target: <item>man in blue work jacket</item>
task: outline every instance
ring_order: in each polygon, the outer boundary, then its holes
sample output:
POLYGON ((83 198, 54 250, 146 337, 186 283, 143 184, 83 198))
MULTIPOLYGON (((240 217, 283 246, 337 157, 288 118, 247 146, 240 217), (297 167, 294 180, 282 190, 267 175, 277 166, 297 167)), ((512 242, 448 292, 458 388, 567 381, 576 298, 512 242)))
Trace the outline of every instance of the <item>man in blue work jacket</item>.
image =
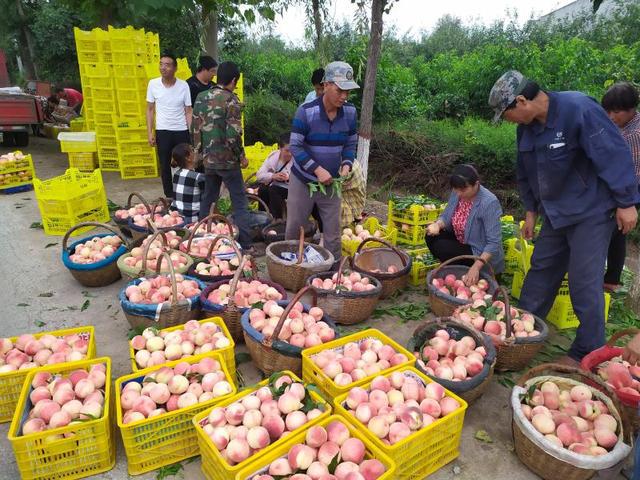
POLYGON ((626 233, 635 227, 637 219, 636 204, 640 203, 640 198, 629 147, 600 105, 593 99, 579 92, 546 92, 519 72, 509 70, 497 80, 490 93, 489 104, 495 113, 494 122, 503 119, 517 124, 517 181, 526 212, 523 236, 532 239, 538 214, 542 215, 543 223, 531 261, 531 267, 523 284, 519 306, 542 318, 548 314, 564 276, 568 272, 570 296, 574 311, 580 322, 575 339, 565 359, 566 363, 575 363, 605 342, 603 276, 609 241, 614 227, 626 233))

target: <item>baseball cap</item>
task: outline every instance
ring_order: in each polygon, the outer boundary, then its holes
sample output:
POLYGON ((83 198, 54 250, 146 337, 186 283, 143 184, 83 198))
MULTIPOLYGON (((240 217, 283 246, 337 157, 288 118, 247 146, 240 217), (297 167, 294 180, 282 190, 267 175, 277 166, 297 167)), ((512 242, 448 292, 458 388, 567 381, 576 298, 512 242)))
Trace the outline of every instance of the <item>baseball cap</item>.
POLYGON ((347 90, 357 89, 361 87, 353 80, 353 68, 346 62, 335 61, 328 64, 325 68, 325 74, 322 82, 332 82, 337 84, 340 89, 347 90))
POLYGON ((506 109, 516 98, 522 91, 527 83, 527 79, 519 71, 513 70, 509 70, 502 75, 494 84, 490 92, 489 97, 488 104, 494 111, 494 115, 493 122, 498 122, 506 109))

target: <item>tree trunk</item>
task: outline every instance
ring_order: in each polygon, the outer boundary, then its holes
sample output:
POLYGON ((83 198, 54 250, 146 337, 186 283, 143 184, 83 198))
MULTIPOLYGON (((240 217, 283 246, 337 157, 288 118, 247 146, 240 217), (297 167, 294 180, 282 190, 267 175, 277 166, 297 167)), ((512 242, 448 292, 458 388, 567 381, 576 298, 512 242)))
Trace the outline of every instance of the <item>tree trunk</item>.
POLYGON ((112 7, 108 5, 104 5, 100 12, 100 27, 105 30, 108 30, 109 25, 113 24, 113 11, 112 7))
POLYGON ((362 105, 359 130, 357 159, 363 171, 364 178, 366 183, 368 167, 369 148, 372 132, 373 110, 376 86, 376 78, 378 65, 381 53, 383 26, 383 15, 387 0, 372 0, 371 28, 368 55, 362 101, 362 105))
POLYGON ((218 11, 214 9, 210 11, 206 14, 205 25, 206 25, 204 35, 204 44, 205 52, 217 60, 218 56, 218 34, 219 26, 218 11))
POLYGON ((37 80, 37 69, 34 60, 34 40, 31 32, 28 27, 28 21, 24 12, 21 0, 16 0, 16 5, 18 16, 20 19, 20 37, 19 48, 22 62, 25 70, 24 74, 27 80, 37 80))
POLYGON ((320 56, 322 46, 323 32, 322 19, 321 15, 320 6, 321 0, 312 0, 312 9, 313 19, 315 30, 315 45, 316 53, 320 56))

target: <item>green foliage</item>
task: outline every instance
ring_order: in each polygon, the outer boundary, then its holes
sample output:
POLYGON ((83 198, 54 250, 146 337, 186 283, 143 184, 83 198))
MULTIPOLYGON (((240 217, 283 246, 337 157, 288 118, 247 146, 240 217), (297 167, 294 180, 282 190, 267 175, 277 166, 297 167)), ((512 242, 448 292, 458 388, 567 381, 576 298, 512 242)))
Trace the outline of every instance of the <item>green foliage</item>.
POLYGON ((245 103, 245 144, 249 145, 259 141, 265 144, 271 144, 276 143, 280 135, 286 131, 290 131, 291 123, 297 107, 296 103, 284 99, 277 94, 262 90, 250 94, 246 94, 245 103))

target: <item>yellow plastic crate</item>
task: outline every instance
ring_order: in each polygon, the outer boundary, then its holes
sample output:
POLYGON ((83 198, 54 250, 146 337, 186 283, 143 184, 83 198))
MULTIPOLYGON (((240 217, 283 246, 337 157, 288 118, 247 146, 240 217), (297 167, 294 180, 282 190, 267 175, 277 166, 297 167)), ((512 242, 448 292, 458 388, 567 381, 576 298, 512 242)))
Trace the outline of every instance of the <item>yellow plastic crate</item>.
MULTIPOLYGON (((334 400, 334 405, 337 413, 341 415, 361 432, 377 447, 391 459, 397 466, 395 477, 404 480, 422 480, 459 456, 459 446, 467 403, 456 395, 445 389, 445 395, 453 398, 459 402, 461 407, 457 410, 425 427, 393 445, 386 445, 369 431, 367 427, 349 413, 343 405, 348 394, 342 395, 334 400)), ((399 371, 405 375, 413 377, 424 384, 433 383, 431 379, 414 368, 407 367, 399 371)), ((361 388, 369 389, 370 382, 361 388)))
MULTIPOLYGON (((363 228, 372 234, 377 230, 383 232, 383 234, 380 238, 393 245, 396 245, 397 237, 397 230, 391 226, 383 226, 376 217, 367 217, 362 224, 363 228)), ((361 241, 357 240, 342 240, 342 249, 343 255, 348 256, 354 255, 361 241)), ((371 248, 379 246, 384 246, 380 243, 371 241, 366 244, 364 248, 371 248)))
POLYGON ((136 89, 134 84, 133 89, 129 88, 125 89, 119 89, 117 93, 117 97, 119 102, 129 102, 131 101, 141 103, 145 100, 140 94, 140 90, 136 89))
POLYGON ((278 150, 277 144, 269 145, 265 145, 260 142, 256 142, 255 144, 251 145, 245 146, 245 154, 249 163, 249 167, 252 169, 258 170, 264 161, 271 152, 278 150))
POLYGON ((146 63, 147 59, 146 51, 142 52, 133 52, 111 51, 112 58, 112 62, 119 64, 142 65, 146 63))
POLYGON ((75 119, 71 120, 70 125, 71 131, 74 132, 81 132, 85 130, 85 123, 84 118, 80 117, 75 119))
MULTIPOLYGON (((304 444, 307 431, 306 429, 298 433, 289 435, 286 442, 278 447, 265 449, 264 454, 260 454, 260 459, 252 463, 238 472, 236 479, 250 479, 260 473, 265 473, 271 463, 277 459, 286 456, 291 449, 296 444, 304 444)), ((395 474, 397 466, 391 459, 378 448, 360 431, 339 415, 332 415, 315 425, 324 427, 333 422, 337 421, 343 424, 349 431, 351 437, 361 440, 365 446, 365 459, 377 459, 384 465, 386 469, 385 473, 378 477, 378 480, 392 480, 398 477, 395 474)))
POLYGON ((100 148, 105 148, 103 147, 112 148, 117 148, 118 144, 117 139, 115 135, 110 135, 100 134, 97 138, 97 143, 100 148))
MULTIPOLYGON (((117 103, 114 101, 109 99, 105 100, 99 97, 93 97, 93 109, 95 114, 107 114, 111 115, 111 120, 107 123, 113 124, 113 118, 118 114, 117 103)), ((100 123, 106 123, 108 122, 99 122, 97 117, 96 121, 100 123)))
POLYGON ((113 112, 103 112, 93 111, 93 119, 96 124, 101 124, 114 125, 117 115, 113 112))
POLYGON ((94 106, 96 101, 105 102, 109 102, 110 104, 114 104, 116 100, 116 91, 112 88, 100 88, 92 85, 92 94, 94 101, 94 106))
POLYGON ((98 152, 98 157, 100 169, 106 171, 120 171, 120 162, 118 149, 113 147, 99 147, 98 152))
POLYGON ((520 297, 521 291, 524 281, 524 276, 523 272, 518 268, 513 274, 512 284, 511 289, 511 294, 514 298, 519 299, 520 297))
POLYGON ((393 200, 389 200, 388 205, 388 218, 396 222, 417 225, 424 225, 436 221, 438 217, 444 210, 445 204, 438 206, 437 205, 435 210, 425 210, 422 205, 411 205, 407 210, 399 210, 395 208, 395 204, 393 200))
POLYGON ((95 153, 90 153, 78 152, 74 153, 68 153, 69 161, 69 168, 76 168, 81 171, 86 172, 91 172, 97 168, 97 162, 95 153))
POLYGON ((78 51, 77 54, 78 62, 81 64, 94 64, 98 63, 102 60, 98 51, 78 51))
POLYGON ((139 100, 131 101, 124 101, 118 100, 118 110, 121 116, 127 115, 132 116, 140 117, 145 115, 146 109, 146 105, 139 100))
MULTIPOLYGON (((139 91, 144 91, 143 99, 146 100, 146 93, 148 82, 146 75, 143 77, 137 77, 133 78, 129 77, 124 77, 116 76, 115 81, 116 90, 119 92, 124 89, 127 90, 136 88, 135 89, 139 91)), ((159 72, 156 73, 159 75, 159 72)))
MULTIPOLYGON (((562 292, 564 287, 560 288, 561 293, 555 299, 546 319, 554 325, 558 329, 578 328, 579 324, 579 320, 574 311, 572 305, 568 292, 566 294, 562 292)), ((605 322, 607 322, 611 298, 610 294, 604 291, 604 304, 605 302, 604 314, 605 322)))
POLYGON ((147 143, 145 149, 147 151, 129 152, 123 150, 122 146, 127 144, 121 144, 120 145, 119 153, 121 161, 121 166, 125 166, 129 167, 133 166, 148 167, 157 165, 157 161, 156 150, 147 143))
MULTIPOLYGON (((0 373, 0 424, 11 420, 13 416, 20 397, 20 393, 25 379, 32 369, 25 369, 12 372, 0 373)), ((94 359, 96 352, 94 327, 90 326, 76 328, 36 333, 32 334, 36 339, 46 334, 62 337, 66 335, 76 334, 88 337, 89 343, 87 353, 87 359, 94 359)), ((18 336, 9 338, 13 342, 17 341, 18 336)), ((57 364, 58 367, 65 364, 57 364)))
POLYGON ((97 150, 95 133, 91 132, 61 132, 57 137, 60 142, 61 152, 66 153, 77 153, 75 152, 83 153, 96 152, 97 150))
POLYGON ((76 46, 76 50, 84 52, 89 51, 97 52, 99 48, 98 47, 98 40, 96 31, 97 29, 90 31, 84 31, 78 28, 79 27, 74 27, 74 34, 76 46))
POLYGON ((111 360, 108 356, 95 359, 45 367, 30 371, 22 388, 19 402, 7 436, 13 447, 17 466, 23 480, 46 480, 54 478, 75 479, 82 478, 110 470, 114 467, 116 450, 115 439, 112 419, 113 411, 111 385, 111 360), (64 375, 79 369, 89 371, 90 366, 103 363, 106 367, 106 382, 104 388, 105 403, 102 417, 54 429, 27 435, 21 435, 22 424, 26 421, 28 412, 32 407, 29 397, 32 390, 31 383, 37 371, 64 375))
POLYGON ((138 142, 143 141, 148 143, 148 138, 146 126, 136 127, 117 126, 115 130, 116 135, 118 142, 131 142, 129 141, 138 142))
POLYGON ((23 170, 7 174, 0 174, 0 190, 18 187, 20 186, 32 184, 34 174, 28 170, 23 170))
MULTIPOLYGON (((246 388, 232 397, 225 400, 195 415, 192 420, 197 436, 203 472, 208 480, 235 480, 239 477, 238 472, 245 467, 252 464, 256 459, 250 458, 234 466, 230 466, 223 458, 208 436, 204 432, 201 426, 208 416, 212 408, 225 407, 251 394, 264 386, 268 386, 268 379, 246 388)), ((315 402, 324 405, 323 413, 303 426, 300 430, 304 430, 318 423, 331 415, 331 406, 318 394, 310 390, 310 396, 315 402)), ((266 448, 259 452, 260 456, 270 450, 286 443, 286 436, 273 443, 266 448)), ((282 371, 295 382, 303 382, 300 378, 290 371, 282 371)))
POLYGON ((429 253, 429 249, 426 247, 407 251, 412 258, 412 267, 410 273, 410 284, 414 286, 426 286, 426 279, 429 271, 434 269, 440 265, 437 259, 434 259, 433 263, 425 263, 417 258, 425 254, 429 253))
MULTIPOLYGON (((222 356, 235 384, 236 374, 235 355, 234 351, 235 347, 235 343, 224 322, 221 317, 211 317, 199 321, 200 324, 211 322, 220 327, 225 337, 230 340, 230 346, 216 350, 222 356)), ((129 348, 132 372, 136 372, 141 370, 137 365, 134 357, 135 355, 135 351, 129 341, 129 348)), ((184 325, 180 325, 175 327, 166 328, 158 331, 161 332, 167 333, 178 330, 184 329, 184 325)), ((206 357, 206 353, 198 355, 194 355, 193 358, 200 359, 206 357)))
POLYGON ((108 33, 112 43, 112 47, 113 49, 113 44, 119 41, 128 42, 146 43, 146 36, 144 28, 136 29, 132 26, 128 26, 121 28, 117 28, 110 26, 108 28, 108 33))
POLYGON ((404 223, 393 220, 389 220, 389 226, 397 230, 397 243, 400 244, 414 246, 424 246, 425 244, 427 225, 417 225, 404 223))
POLYGON ((415 358, 413 354, 389 337, 377 329, 368 329, 332 341, 321 345, 302 350, 302 373, 304 382, 316 385, 320 390, 325 398, 330 401, 340 395, 347 394, 354 387, 367 384, 375 377, 381 375, 385 375, 405 367, 411 366, 415 364, 415 358), (396 352, 405 354, 407 357, 407 361, 399 365, 384 370, 377 374, 369 376, 345 386, 339 386, 331 379, 313 362, 312 357, 322 351, 329 350, 333 350, 342 351, 345 344, 352 342, 359 343, 364 340, 370 338, 380 340, 383 344, 392 346, 396 352))
POLYGON ((123 163, 144 164, 156 160, 152 152, 156 151, 154 147, 150 146, 147 140, 142 141, 119 141, 118 146, 123 159, 123 163), (134 156, 139 157, 137 160, 134 156))
MULTIPOLYGON (((136 78, 146 78, 146 72, 144 66, 128 64, 120 64, 114 63, 113 67, 116 78, 116 86, 118 86, 118 77, 122 79, 127 79, 129 84, 136 78)), ((157 77, 159 74, 157 63, 155 66, 155 76, 157 77)))
MULTIPOLYGON (((0 174, 5 174, 19 171, 28 170, 34 170, 33 161, 31 155, 27 154, 20 160, 0 164, 0 174)), ((11 153, 18 154, 23 154, 20 150, 11 153)))
POLYGON ((503 242, 503 247, 505 255, 504 261, 505 263, 505 273, 512 274, 518 269, 521 262, 521 252, 517 249, 516 245, 520 241, 516 238, 510 238, 503 242))
POLYGON ((154 417, 126 424, 122 423, 123 413, 120 402, 120 394, 124 385, 132 381, 141 383, 145 375, 166 366, 172 367, 182 362, 196 363, 201 359, 187 358, 142 370, 137 372, 117 379, 115 383, 115 389, 117 420, 128 462, 128 472, 132 475, 138 475, 198 455, 196 430, 193 425, 192 420, 195 415, 234 396, 236 388, 222 356, 217 352, 213 351, 204 355, 219 361, 226 378, 231 384, 233 390, 230 394, 186 408, 180 409, 154 417))
POLYGON ((97 124, 94 129, 96 133, 98 141, 96 142, 101 143, 100 140, 107 138, 107 144, 110 145, 105 145, 101 144, 100 146, 110 146, 111 142, 108 137, 116 137, 116 127, 112 124, 97 124))

